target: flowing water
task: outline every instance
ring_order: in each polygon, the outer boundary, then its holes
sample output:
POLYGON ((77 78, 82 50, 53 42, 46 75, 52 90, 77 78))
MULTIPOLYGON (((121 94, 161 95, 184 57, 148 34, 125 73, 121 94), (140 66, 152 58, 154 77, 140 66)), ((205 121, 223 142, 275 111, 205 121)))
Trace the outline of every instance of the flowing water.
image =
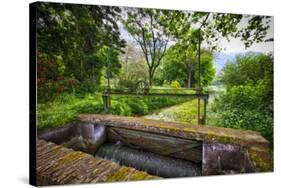
POLYGON ((145 171, 153 175, 156 175, 162 177, 182 177, 197 176, 201 175, 201 170, 200 166, 188 161, 177 159, 167 157, 149 152, 134 149, 124 146, 119 142, 115 144, 104 144, 98 149, 96 153, 96 157, 103 158, 113 161, 126 166, 133 167, 139 170, 145 171))

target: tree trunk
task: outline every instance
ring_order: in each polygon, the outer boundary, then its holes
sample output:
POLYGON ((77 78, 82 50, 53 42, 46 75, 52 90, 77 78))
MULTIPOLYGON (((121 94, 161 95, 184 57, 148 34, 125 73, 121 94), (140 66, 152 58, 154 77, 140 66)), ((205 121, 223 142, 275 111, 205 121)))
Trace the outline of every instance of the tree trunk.
POLYGON ((129 50, 129 46, 127 46, 127 49, 125 59, 125 78, 127 81, 128 77, 128 56, 129 50))
POLYGON ((189 65, 188 74, 188 88, 191 88, 192 86, 192 80, 191 82, 192 76, 192 65, 189 65))
POLYGON ((152 70, 149 70, 149 86, 152 86, 153 82, 153 74, 152 70))
POLYGON ((191 61, 189 57, 188 59, 188 63, 186 60, 185 62, 187 77, 187 87, 190 88, 192 87, 192 74, 193 66, 191 61))
POLYGON ((92 67, 92 79, 94 84, 96 84, 96 80, 95 71, 95 64, 93 62, 92 67))

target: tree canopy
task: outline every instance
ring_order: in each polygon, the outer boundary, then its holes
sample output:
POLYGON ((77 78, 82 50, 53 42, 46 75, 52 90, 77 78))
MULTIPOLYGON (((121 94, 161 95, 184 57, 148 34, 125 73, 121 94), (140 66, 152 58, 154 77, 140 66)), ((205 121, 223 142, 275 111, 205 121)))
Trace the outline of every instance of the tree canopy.
POLYGON ((103 52, 105 47, 111 52, 110 59, 118 63, 112 63, 111 69, 114 73, 120 66, 118 56, 125 44, 125 41, 121 40, 117 21, 120 17, 121 8, 115 7, 111 7, 83 5, 48 3, 37 3, 37 38, 38 66, 40 70, 38 77, 38 88, 41 95, 50 94, 47 96, 42 96, 42 98, 49 98, 52 94, 56 94, 74 86, 86 91, 90 91, 99 85, 103 67, 106 63, 104 55, 109 56, 103 52), (70 87, 68 82, 72 83, 70 87), (53 91, 46 92, 51 89, 53 91))

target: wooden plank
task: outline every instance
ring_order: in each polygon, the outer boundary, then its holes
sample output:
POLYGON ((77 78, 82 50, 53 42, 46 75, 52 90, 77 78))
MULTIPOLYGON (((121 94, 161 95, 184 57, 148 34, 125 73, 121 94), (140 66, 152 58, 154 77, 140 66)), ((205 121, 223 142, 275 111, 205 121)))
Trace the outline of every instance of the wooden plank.
POLYGON ((140 149, 152 152, 159 154, 173 157, 187 160, 196 162, 197 163, 201 162, 202 158, 202 144, 201 142, 169 136, 140 131, 126 129, 113 127, 108 127, 108 137, 109 141, 114 142, 120 141, 127 145, 136 149, 140 149))

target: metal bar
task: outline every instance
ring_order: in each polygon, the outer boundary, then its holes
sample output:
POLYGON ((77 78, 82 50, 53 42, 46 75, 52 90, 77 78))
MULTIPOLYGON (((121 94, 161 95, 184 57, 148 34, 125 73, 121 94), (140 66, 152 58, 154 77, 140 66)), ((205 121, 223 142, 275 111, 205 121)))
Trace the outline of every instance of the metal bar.
POLYGON ((202 124, 201 123, 200 119, 201 121, 201 117, 200 110, 201 112, 200 106, 200 102, 201 104, 200 98, 198 98, 198 124, 202 124))
POLYGON ((206 124, 207 114, 207 100, 208 99, 204 98, 204 126, 206 124))
POLYGON ((111 92, 107 94, 111 95, 115 95, 119 96, 117 95, 132 96, 160 96, 177 97, 195 98, 202 98, 202 99, 210 97, 209 96, 209 94, 168 94, 152 93, 137 93, 133 92, 135 93, 125 92, 111 92))
POLYGON ((110 113, 111 102, 110 99, 110 95, 106 94, 104 94, 103 96, 102 94, 104 109, 105 113, 110 113))

